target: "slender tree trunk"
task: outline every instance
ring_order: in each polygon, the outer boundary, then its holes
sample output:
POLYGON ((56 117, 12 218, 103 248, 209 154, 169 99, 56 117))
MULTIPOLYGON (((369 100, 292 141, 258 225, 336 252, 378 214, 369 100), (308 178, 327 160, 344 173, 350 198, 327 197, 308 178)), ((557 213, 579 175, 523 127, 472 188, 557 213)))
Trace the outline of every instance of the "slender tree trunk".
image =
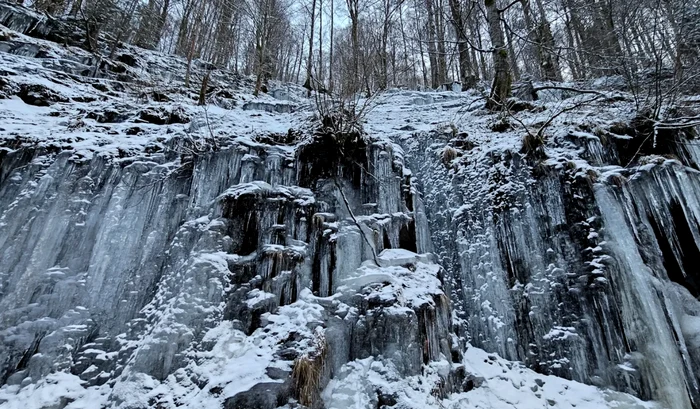
POLYGON ((198 105, 202 106, 206 105, 206 92, 208 87, 208 83, 210 75, 210 71, 208 70, 204 78, 203 79, 199 94, 198 105))
POLYGON ((346 0, 351 22, 351 32, 352 54, 352 67, 350 75, 351 89, 349 91, 353 93, 358 91, 362 83, 359 78, 360 74, 359 67, 360 52, 359 41, 359 0, 346 0))
POLYGON ((333 68, 334 50, 334 0, 330 0, 330 39, 329 62, 329 91, 332 93, 334 89, 333 77, 334 67, 333 68))
POLYGON ((185 87, 189 89, 190 83, 191 69, 191 65, 193 57, 194 51, 194 41, 195 39, 193 35, 190 42, 190 47, 188 52, 187 55, 187 64, 185 76, 185 87))
POLYGON ((543 80, 562 81, 561 71, 555 51, 555 43, 548 20, 547 21, 546 12, 542 0, 536 0, 539 13, 539 23, 537 36, 538 48, 538 57, 543 80))
MULTIPOLYGON (((296 77, 295 82, 299 83, 300 79, 301 71, 301 66, 304 59, 305 50, 303 41, 300 42, 301 46, 299 50, 299 57, 297 61, 298 64, 296 70, 296 77)), ((304 28, 302 32, 301 39, 305 39, 306 35, 306 25, 304 25, 304 28)))
POLYGON ((631 28, 632 34, 636 42, 639 49, 645 56, 647 60, 652 61, 656 59, 655 57, 654 48, 649 41, 648 36, 644 33, 638 29, 637 25, 632 25, 631 28))
POLYGON ((163 35, 163 32, 167 18, 170 4, 170 0, 164 0, 163 6, 159 16, 158 17, 154 31, 155 36, 154 43, 154 47, 157 49, 163 35))
POLYGON ((312 80, 313 39, 315 32, 314 30, 315 22, 316 0, 312 0, 311 13, 310 26, 309 45, 307 65, 307 73, 305 86, 307 87, 307 97, 311 97, 311 92, 314 87, 312 80))
POLYGON ((403 9, 402 5, 399 9, 399 16, 400 28, 402 37, 403 51, 404 69, 406 70, 410 69, 412 73, 412 82, 411 86, 416 86, 418 82, 416 64, 410 64, 408 58, 408 51, 407 38, 405 30, 403 15, 403 9))
POLYGON ((514 42, 512 36, 511 30, 506 29, 505 32, 507 43, 508 53, 510 61, 510 66, 512 74, 513 79, 516 81, 520 79, 520 72, 519 67, 517 61, 517 56, 513 46, 514 42))
POLYGON ((82 7, 82 4, 83 0, 76 0, 71 7, 71 9, 69 13, 70 16, 76 17, 80 11, 82 7))
POLYGON ((178 55, 187 56, 190 47, 189 46, 188 36, 189 32, 189 20, 194 7, 197 0, 189 0, 184 4, 183 15, 179 25, 178 34, 178 39, 176 47, 176 52, 178 55))
POLYGON ((275 0, 262 0, 261 10, 262 16, 260 16, 261 20, 258 24, 258 27, 256 35, 256 55, 257 65, 256 69, 257 73, 256 82, 256 86, 254 92, 254 96, 258 96, 262 88, 265 77, 267 74, 267 61, 266 57, 270 32, 270 24, 271 14, 275 7, 275 0))
POLYGON ((615 74, 621 62, 620 61, 623 53, 618 40, 612 16, 612 11, 610 5, 603 2, 593 4, 591 16, 593 22, 591 32, 585 37, 588 41, 587 52, 592 71, 594 75, 601 76, 615 74))
MULTIPOLYGON (((240 42, 235 40, 234 45, 234 62, 236 69, 236 73, 239 73, 240 65, 240 61, 239 61, 241 49, 240 51, 240 42)), ((236 22, 237 32, 240 33, 240 17, 236 17, 236 22)))
POLYGON ((431 87, 437 89, 442 83, 442 79, 440 75, 440 70, 438 58, 437 35, 435 24, 436 21, 433 6, 433 0, 425 0, 428 20, 427 26, 428 30, 428 51, 431 73, 431 87))
POLYGON ((392 13, 390 0, 384 0, 383 7, 384 5, 384 17, 380 45, 380 58, 379 89, 386 89, 388 86, 388 50, 387 52, 388 45, 388 40, 391 21, 391 15, 392 13))
POLYGON ((568 60, 568 64, 572 74, 573 79, 576 80, 584 78, 584 74, 582 64, 579 55, 576 51, 577 44, 575 40, 575 35, 572 21, 567 2, 563 0, 562 5, 564 13, 565 23, 565 27, 567 38, 568 48, 567 52, 568 60))
POLYGON ((523 19, 527 32, 526 38, 530 43, 525 45, 525 50, 528 56, 529 57, 537 59, 538 65, 530 64, 526 65, 526 71, 536 80, 542 79, 541 65, 542 67, 540 56, 537 50, 537 42, 538 42, 535 25, 532 18, 529 0, 520 0, 523 12, 523 19))
POLYGON ((442 21, 442 14, 440 9, 436 10, 435 0, 425 0, 428 17, 429 54, 432 54, 431 60, 432 84, 432 88, 439 88, 442 84, 446 82, 447 71, 446 54, 444 39, 444 31, 442 21), (435 66, 433 69, 433 63, 435 66))
MULTIPOLYGON (((472 22, 475 24, 470 25, 472 32, 472 37, 477 37, 477 45, 479 49, 484 49, 483 41, 479 27, 476 22, 472 22)), ((482 72, 482 78, 486 79, 490 76, 488 67, 483 52, 479 52, 479 60, 482 72)), ((473 18, 476 19, 476 17, 473 18)))
POLYGON ((452 22, 454 27, 457 44, 459 59, 459 77, 464 89, 471 88, 476 85, 473 75, 469 53, 469 46, 466 31, 465 23, 463 17, 463 12, 459 0, 449 0, 449 3, 452 16, 452 22))
POLYGON ((288 81, 292 82, 296 82, 299 78, 296 78, 296 68, 300 58, 301 54, 302 53, 301 48, 298 48, 296 52, 295 51, 294 59, 290 68, 289 77, 288 81))
MULTIPOLYGON (((428 79, 428 75, 427 68, 425 62, 423 46, 423 40, 420 33, 422 32, 422 30, 418 30, 419 36, 418 41, 419 47, 419 51, 421 63, 423 78, 423 83, 424 87, 428 87, 430 83, 428 79)), ((431 69, 431 77, 432 75, 432 67, 431 69)), ((429 59, 430 57, 430 52, 429 54, 429 59)))
POLYGON ((436 20, 436 29, 437 39, 439 80, 440 84, 441 85, 447 81, 447 62, 446 58, 447 54, 445 46, 444 17, 442 4, 442 0, 438 0, 438 8, 435 12, 436 20))
POLYGON ((227 65, 230 61, 230 50, 232 47, 228 46, 231 40, 232 34, 231 26, 233 17, 233 9, 222 3, 222 11, 217 26, 214 45, 215 55, 214 62, 218 65, 227 65))
POLYGON ((319 56, 317 76, 320 83, 323 83, 324 79, 323 48, 323 0, 319 0, 319 45, 318 54, 319 56))
POLYGON ((500 18, 500 13, 496 4, 496 0, 483 0, 487 10, 487 22, 493 50, 494 74, 490 95, 487 103, 487 107, 493 110, 502 108, 511 94, 512 75, 508 59, 508 54, 504 40, 504 36, 501 25, 500 18))
POLYGON ((153 38, 153 28, 156 18, 156 6, 157 8, 156 0, 149 0, 147 5, 140 10, 140 18, 139 25, 134 42, 137 46, 148 49, 152 48, 153 38))
POLYGON ((126 32, 129 25, 129 20, 131 16, 134 12, 138 3, 138 0, 133 0, 130 5, 130 7, 123 12, 122 15, 120 27, 116 37, 112 43, 108 59, 113 59, 117 48, 122 40, 124 35, 126 32))
POLYGON ((562 5, 568 10, 573 46, 575 58, 578 63, 579 69, 579 79, 587 78, 591 72, 590 66, 591 64, 590 59, 586 51, 590 49, 589 44, 582 39, 586 36, 586 33, 582 21, 579 15, 578 5, 576 4, 574 0, 563 0, 562 5))

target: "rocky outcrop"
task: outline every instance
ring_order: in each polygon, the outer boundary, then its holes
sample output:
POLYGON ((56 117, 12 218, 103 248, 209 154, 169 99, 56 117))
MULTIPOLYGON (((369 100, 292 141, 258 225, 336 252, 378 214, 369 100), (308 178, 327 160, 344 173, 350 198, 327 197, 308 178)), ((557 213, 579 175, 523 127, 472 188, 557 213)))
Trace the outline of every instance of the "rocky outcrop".
MULTIPOLYGON (((305 92, 288 85, 252 100, 250 80, 216 69, 206 90, 206 108, 197 105, 199 87, 183 88, 185 61, 153 52, 121 47, 113 60, 49 40, 58 23, 18 6, 3 4, 0 17, 16 26, 0 30, 0 105, 0 389, 0 408, 147 408, 382 408, 469 407, 650 408, 656 405, 625 394, 656 400, 673 409, 697 407, 699 284, 692 267, 699 252, 697 154, 690 131, 651 143, 634 132, 645 125, 620 122, 610 128, 575 125, 576 119, 552 123, 552 134, 527 151, 518 127, 504 117, 476 111, 460 124, 440 129, 447 114, 462 115, 480 99, 468 93, 388 91, 365 124, 367 132, 332 133, 333 119, 307 121, 305 92)), ((535 100, 517 115, 549 115, 551 108, 535 100)), ((212 66, 195 61, 192 72, 201 74, 212 66)))
POLYGON ((453 297, 472 344, 513 360, 521 361, 537 371, 628 392, 676 408, 695 408, 700 397, 695 327, 691 323, 697 318, 697 283, 689 260, 700 250, 700 233, 697 222, 698 204, 697 148, 691 133, 661 134, 659 145, 639 146, 644 138, 576 132, 563 133, 552 143, 561 148, 582 148, 580 152, 589 162, 553 157, 546 161, 532 160, 513 150, 495 151, 481 157, 471 155, 469 149, 459 150, 465 156, 450 171, 439 161, 444 144, 427 145, 435 139, 423 134, 405 142, 407 163, 416 173, 423 189, 427 214, 439 259, 455 282, 453 297), (680 160, 644 155, 650 148, 659 153, 679 153, 680 160), (635 167, 620 168, 630 162, 635 151, 635 167))
MULTIPOLYGON (((330 135, 320 135, 293 150, 285 146, 235 144, 213 152, 194 156, 191 165, 177 167, 136 159, 118 163, 98 159, 77 165, 67 152, 44 156, 44 152, 15 151, 4 158, 2 258, 2 320, 0 369, 5 385, 19 385, 64 369, 79 377, 87 387, 108 383, 113 390, 107 402, 134 405, 121 390, 146 388, 143 378, 165 383, 175 373, 192 378, 228 407, 275 407, 298 395, 298 389, 288 386, 293 368, 321 336, 328 345, 327 372, 315 387, 320 390, 345 363, 372 356, 394 366, 401 376, 420 375, 423 365, 457 356, 458 345, 452 345, 450 301, 442 289, 443 272, 436 264, 412 252, 426 247, 415 227, 416 196, 401 194, 413 188, 390 144, 358 137, 341 146, 350 155, 327 155, 338 148, 330 135), (300 322, 267 351, 276 357, 267 368, 276 373, 274 382, 237 393, 229 393, 208 374, 191 372, 191 365, 217 341, 208 334, 227 323, 244 338, 258 339, 278 330, 271 316, 284 307, 294 314, 300 301, 315 311, 316 318, 300 322), (257 394, 258 388, 273 388, 276 392, 257 394)), ((450 381, 459 389, 459 378, 450 381)))

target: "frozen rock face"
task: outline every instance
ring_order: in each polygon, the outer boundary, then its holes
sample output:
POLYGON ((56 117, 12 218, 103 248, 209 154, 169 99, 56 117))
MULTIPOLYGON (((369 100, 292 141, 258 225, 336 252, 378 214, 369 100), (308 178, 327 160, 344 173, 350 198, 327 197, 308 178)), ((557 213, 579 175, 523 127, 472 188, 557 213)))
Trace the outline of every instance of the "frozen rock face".
MULTIPOLYGON (((644 167, 621 170, 637 149, 622 135, 607 142, 584 130, 555 137, 546 148, 571 160, 536 161, 519 152, 520 136, 500 138, 493 131, 447 137, 434 125, 479 99, 466 93, 392 92, 367 119, 368 134, 331 135, 308 127, 305 90, 288 85, 253 100, 248 80, 219 69, 211 75, 205 108, 196 105, 200 90, 181 86, 186 63, 181 59, 129 47, 119 48, 113 61, 80 49, 81 33, 71 22, 50 20, 19 6, 0 2, 0 327, 0 409, 349 408, 655 408, 658 404, 637 399, 656 399, 666 408, 691 408, 696 401, 700 340, 699 282, 694 278, 693 262, 697 257, 697 152, 691 144, 661 143, 665 150, 683 159, 683 163, 648 157, 644 167), (455 152, 445 155, 446 141, 455 152)), ((200 75, 211 66, 197 61, 192 70, 200 75)))
POLYGON ((579 147, 579 154, 590 162, 560 158, 542 160, 529 157, 511 148, 474 148, 473 142, 458 139, 448 142, 465 156, 446 168, 440 135, 419 134, 403 138, 407 164, 420 179, 430 228, 439 259, 452 280, 455 309, 472 344, 512 360, 519 360, 539 372, 613 388, 647 399, 655 399, 672 408, 694 408, 700 401, 696 318, 699 310, 696 261, 700 259, 700 233, 698 224, 700 176, 695 169, 695 142, 683 134, 665 137, 657 152, 663 149, 680 157, 682 161, 650 156, 639 161, 642 165, 623 170, 637 147, 628 138, 609 135, 607 144, 588 132, 573 132, 556 137, 557 148, 579 147))
MULTIPOLYGON (((110 390, 102 404, 129 407, 163 405, 197 391, 202 399, 216 401, 227 407, 277 407, 291 398, 308 404, 341 366, 350 361, 372 357, 392 366, 400 376, 418 376, 424 364, 443 360, 448 366, 460 347, 452 344, 450 303, 442 289, 440 267, 414 252, 427 247, 416 233, 414 208, 420 207, 411 193, 412 184, 391 144, 355 138, 339 146, 326 134, 295 147, 238 142, 177 165, 159 163, 158 158, 107 160, 100 157, 77 163, 70 153, 25 149, 5 153, 2 159, 1 221, 0 322, 0 380, 11 390, 62 371, 78 377, 84 388, 107 386, 110 390), (310 380, 291 376, 295 360, 324 366, 323 373, 310 380), (241 350, 258 349, 258 354, 216 352, 230 342, 242 343, 241 350), (311 383, 311 396, 299 395, 298 383, 311 383), (238 373, 236 362, 252 374, 238 373), (249 384, 234 384, 250 375, 249 384), (276 396, 268 402, 263 395, 276 396)), ((448 369, 440 379, 451 390, 461 388, 461 378, 448 369)))
MULTIPOLYGON (((0 58, 5 69, 0 80, 0 117, 3 121, 0 155, 0 388, 1 408, 178 407, 273 408, 284 405, 323 407, 322 390, 345 364, 370 359, 386 367, 385 377, 423 377, 423 368, 438 362, 442 370, 423 385, 444 394, 463 389, 464 372, 456 362, 464 346, 453 336, 450 302, 442 288, 445 272, 426 255, 431 242, 412 179, 390 142, 353 133, 339 141, 330 135, 289 129, 298 100, 292 88, 250 101, 245 79, 217 69, 211 76, 207 111, 195 107, 188 88, 170 89, 185 73, 183 60, 129 48, 117 50, 116 58, 96 63, 93 55, 79 48, 80 29, 3 2, 0 6, 0 58), (75 35, 70 49, 52 41, 64 35, 75 35), (153 84, 147 91, 132 82, 153 84)), ((373 407, 384 405, 382 384, 376 382, 367 395, 373 407)), ((194 72, 206 69, 195 63, 194 72)))

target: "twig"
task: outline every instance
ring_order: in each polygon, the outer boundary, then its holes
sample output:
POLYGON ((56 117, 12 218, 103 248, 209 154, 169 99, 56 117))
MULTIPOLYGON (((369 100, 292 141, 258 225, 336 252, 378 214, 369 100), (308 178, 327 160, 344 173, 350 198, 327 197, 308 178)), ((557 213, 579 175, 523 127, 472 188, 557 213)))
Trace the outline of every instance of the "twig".
POLYGON ((651 132, 644 140, 639 146, 637 150, 626 165, 625 164, 625 168, 628 168, 635 159, 640 152, 645 143, 655 134, 655 132, 651 132))
POLYGON ((579 108, 589 103, 594 101, 603 96, 603 94, 596 95, 598 96, 582 101, 572 106, 561 109, 559 112, 549 118, 539 129, 537 133, 538 136, 542 137, 542 134, 545 128, 551 124, 557 117, 565 113, 579 108))
POLYGON ((206 123, 214 149, 218 149, 217 142, 212 129, 211 126, 208 116, 208 107, 209 106, 205 105, 203 107, 205 115, 205 119, 206 123))
POLYGON ((338 182, 336 178, 334 178, 334 182, 336 186, 342 197, 344 203, 352 219, 358 228, 362 236, 370 248, 373 256, 373 260, 377 266, 380 266, 375 248, 366 236, 359 221, 358 221, 350 207, 349 203, 345 195, 341 186, 338 182))

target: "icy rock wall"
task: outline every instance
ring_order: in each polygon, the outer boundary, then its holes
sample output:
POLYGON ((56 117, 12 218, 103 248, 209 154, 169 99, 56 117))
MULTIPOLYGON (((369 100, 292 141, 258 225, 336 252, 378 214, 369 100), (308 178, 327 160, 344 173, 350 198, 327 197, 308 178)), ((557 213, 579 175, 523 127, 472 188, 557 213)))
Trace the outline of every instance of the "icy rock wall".
POLYGON ((418 175, 436 251, 451 278, 455 308, 461 318, 466 336, 472 344, 510 359, 522 361, 539 372, 561 376, 591 384, 610 387, 648 399, 655 399, 672 408, 690 408, 698 406, 698 364, 697 329, 698 296, 697 266, 700 244, 698 225, 700 175, 694 169, 694 148, 686 140, 679 148, 670 143, 667 148, 686 160, 685 164, 657 157, 654 163, 628 170, 610 165, 625 164, 625 139, 616 146, 602 144, 595 135, 565 135, 596 168, 563 159, 539 162, 507 149, 493 149, 477 161, 468 155, 457 170, 448 170, 439 158, 445 144, 424 133, 403 141, 407 165, 418 175))
MULTIPOLYGON (((386 357, 385 363, 406 376, 419 374, 423 364, 459 355, 451 343, 451 309, 440 282, 443 275, 437 266, 414 256, 430 247, 424 225, 416 229, 416 209, 422 209, 411 179, 390 143, 355 141, 345 147, 350 156, 338 155, 332 142, 322 138, 299 146, 270 146, 246 141, 180 161, 172 152, 145 158, 76 160, 71 152, 37 149, 3 150, 0 168, 0 379, 6 387, 26 386, 54 373, 69 372, 85 382, 82 387, 110 386, 107 402, 126 407, 166 406, 180 392, 198 390, 227 407, 274 407, 297 395, 290 387, 292 361, 313 348, 317 326, 333 350, 323 384, 346 362, 369 357, 386 357), (245 389, 235 390, 200 369, 222 341, 211 334, 232 333, 232 345, 245 344, 246 335, 259 341, 271 331, 280 339, 273 343, 274 359, 257 364, 263 372, 270 362, 278 362, 245 389), (307 305, 310 312, 295 331, 277 322, 304 309, 296 305, 307 305), (152 388, 161 382, 177 383, 179 390, 159 394, 152 388), (415 290, 412 282, 422 277, 426 280, 415 290), (403 248, 406 254, 386 251, 403 248), (371 267, 376 259, 383 267, 371 267)), ((459 387, 459 377, 449 380, 459 387)))

